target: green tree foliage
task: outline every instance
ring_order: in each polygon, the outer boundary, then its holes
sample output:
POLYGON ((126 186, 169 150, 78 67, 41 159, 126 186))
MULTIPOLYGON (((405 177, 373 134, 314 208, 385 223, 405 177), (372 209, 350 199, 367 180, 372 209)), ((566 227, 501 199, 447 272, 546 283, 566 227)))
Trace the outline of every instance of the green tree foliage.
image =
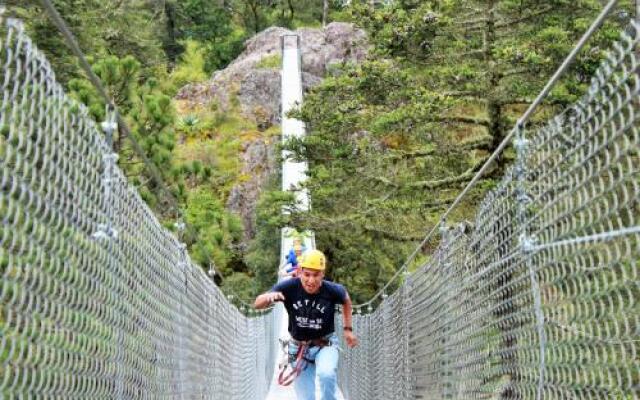
MULTIPOLYGON (((511 129, 517 118, 537 94, 601 9, 601 2, 593 0, 566 1, 558 0, 531 1, 497 0, 469 1, 395 1, 386 6, 373 6, 369 0, 353 0, 351 10, 353 20, 368 31, 374 47, 372 58, 359 66, 347 66, 310 92, 297 115, 311 128, 305 140, 293 140, 286 145, 297 157, 309 159, 310 167, 307 185, 311 192, 312 211, 291 217, 296 226, 312 228, 316 233, 318 247, 328 253, 332 277, 349 285, 357 301, 365 300, 384 284, 429 230, 438 222, 441 214, 511 129)), ((602 51, 629 19, 628 11, 609 21, 581 54, 574 67, 556 88, 532 123, 573 101, 583 92, 593 71, 603 56, 602 51)), ((484 192, 501 173, 510 156, 508 152, 488 172, 483 183, 477 186, 451 216, 451 221, 473 218, 475 205, 484 192)), ((423 258, 432 251, 435 241, 425 245, 423 258)))
POLYGON ((319 27, 323 21, 323 11, 326 2, 329 21, 334 20, 342 20, 341 14, 342 6, 340 1, 310 0, 227 0, 228 9, 241 21, 242 26, 251 34, 257 33, 270 26, 280 26, 288 28, 295 28, 303 26, 310 26, 319 27))
POLYGON ((280 256, 280 228, 291 224, 290 214, 282 214, 283 207, 290 207, 294 200, 293 194, 275 190, 279 185, 279 181, 275 179, 268 186, 261 196, 256 208, 256 236, 251 242, 244 257, 244 261, 248 267, 254 280, 253 295, 266 290, 276 281, 276 267, 281 263, 280 256))
MULTIPOLYGON (((323 1, 240 1, 168 0, 160 3, 143 0, 120 1, 110 0, 54 0, 54 5, 68 24, 92 67, 113 99, 145 156, 154 166, 171 195, 162 190, 123 131, 116 134, 114 146, 119 155, 119 165, 165 225, 171 229, 182 210, 188 223, 195 225, 184 237, 196 262, 207 268, 210 259, 224 278, 223 283, 242 295, 257 290, 255 275, 263 286, 271 283, 278 259, 277 240, 273 227, 280 223, 268 218, 256 241, 265 244, 267 251, 242 253, 238 246, 240 226, 239 219, 223 210, 229 191, 237 179, 239 144, 237 131, 253 129, 244 122, 214 110, 215 122, 205 116, 177 115, 171 98, 182 85, 204 80, 215 70, 224 67, 238 55, 249 35, 272 24, 294 27, 319 23, 323 1), (208 145, 216 150, 196 158, 175 160, 176 148, 178 140, 200 140, 203 135, 215 139, 208 145)), ((59 80, 75 98, 86 104, 97 121, 105 119, 105 104, 79 67, 78 63, 38 0, 7 0, 8 13, 25 21, 29 34, 51 63, 59 80)))
MULTIPOLYGON (((154 3, 141 0, 122 1, 118 2, 93 0, 54 0, 54 5, 69 26, 78 41, 81 48, 86 54, 98 59, 111 54, 120 58, 132 56, 142 64, 145 69, 163 61, 164 57, 160 42, 157 38, 160 26, 156 21, 161 10, 154 3)), ((8 12, 24 21, 31 37, 53 65, 58 79, 64 83, 71 79, 81 77, 78 64, 58 30, 52 22, 38 0, 7 0, 8 12)))
MULTIPOLYGON (((247 37, 244 28, 235 24, 230 10, 219 2, 203 0, 170 0, 165 3, 164 15, 166 24, 164 39, 164 47, 170 62, 176 62, 179 56, 185 49, 184 40, 199 41, 205 60, 205 71, 210 72, 224 67, 238 55, 242 49, 242 44, 247 37)), ((185 50, 189 50, 187 45, 185 50)))
POLYGON ((232 273, 232 263, 237 256, 231 249, 241 240, 242 226, 238 217, 226 211, 221 201, 217 198, 212 190, 205 188, 200 188, 190 193, 185 214, 185 222, 191 226, 195 231, 194 243, 190 253, 195 262, 205 266, 210 262, 214 263, 217 271, 226 277, 232 273))
MULTIPOLYGON (((140 64, 133 56, 127 56, 121 59, 115 56, 108 56, 94 63, 92 70, 99 78, 105 88, 107 93, 118 107, 121 113, 127 114, 132 108, 139 79, 140 69, 140 64)), ((105 116, 105 104, 103 100, 90 82, 83 78, 73 78, 67 84, 73 96, 79 101, 88 106, 92 114, 97 121, 103 120, 105 116)))
POLYGON ((239 17, 242 22, 242 25, 250 32, 254 34, 259 32, 268 26, 268 22, 266 14, 267 9, 271 2, 268 0, 230 0, 229 5, 230 9, 239 17))
POLYGON ((181 61, 172 72, 170 76, 173 87, 173 90, 180 88, 189 83, 195 83, 204 81, 208 78, 205 72, 205 51, 203 47, 199 42, 192 40, 187 40, 185 43, 185 51, 181 56, 181 61))
MULTIPOLYGON (((114 55, 100 59, 93 66, 93 70, 102 82, 110 97, 114 99, 120 112, 126 117, 134 139, 139 143, 147 158, 154 164, 158 171, 170 171, 172 164, 171 152, 175 145, 173 127, 176 119, 171 98, 159 91, 154 80, 149 78, 143 85, 140 75, 140 63, 134 58, 130 56, 120 59, 114 55)), ((157 182, 151 179, 150 171, 143 164, 140 157, 122 133, 115 138, 114 148, 120 153, 119 163, 135 185, 139 185, 145 182, 147 187, 142 196, 152 205, 165 205, 170 201, 166 193, 162 193, 157 182), (157 204, 157 196, 164 196, 159 204, 157 204)), ((88 106, 97 121, 102 121, 105 116, 104 102, 95 89, 86 79, 71 79, 68 84, 72 95, 88 106)), ((169 174, 163 173, 169 187, 172 183, 169 174)), ((174 214, 177 210, 171 210, 174 214)))
MULTIPOLYGON (((480 1, 399 1, 388 7, 373 10, 368 2, 355 1, 353 11, 355 19, 363 24, 372 35, 379 53, 389 57, 395 57, 401 62, 421 66, 412 68, 414 74, 423 74, 431 89, 455 99, 460 103, 468 102, 482 107, 483 117, 477 125, 484 126, 493 140, 492 148, 497 145, 514 122, 509 117, 509 110, 530 103, 602 8, 601 2, 594 0, 567 1, 560 0, 527 1, 515 0, 484 0, 480 1)), ((549 102, 563 106, 574 101, 581 94, 602 57, 602 50, 628 21, 630 14, 623 11, 607 23, 581 54, 573 70, 556 88, 549 102)), ((631 7, 628 1, 622 6, 631 7)))
MULTIPOLYGON (((175 163, 176 129, 190 140, 209 128, 202 117, 176 116, 170 97, 184 84, 205 79, 212 71, 224 67, 240 53, 244 39, 274 24, 290 28, 321 25, 325 0, 170 0, 160 3, 146 1, 54 0, 55 5, 68 24, 131 128, 132 134, 186 212, 186 220, 194 225, 195 236, 185 238, 192 248, 194 259, 205 267, 212 258, 228 285, 244 296, 272 285, 278 260, 279 228, 288 225, 316 231, 318 246, 329 255, 329 276, 348 285, 356 301, 365 300, 385 283, 460 190, 492 152, 603 6, 598 0, 397 0, 385 5, 367 0, 352 0, 350 8, 342 9, 335 0, 327 3, 330 20, 347 18, 366 29, 373 45, 373 55, 362 66, 344 65, 309 94, 297 115, 308 123, 310 134, 306 139, 287 144, 297 157, 310 160, 308 187, 312 195, 312 212, 299 212, 290 195, 275 190, 276 182, 262 197, 258 206, 257 235, 244 254, 237 247, 240 229, 238 219, 224 211, 224 205, 238 161, 229 158, 237 152, 237 139, 218 144, 217 167, 194 160, 175 163), (291 215, 281 215, 282 206, 292 210, 291 215)), ((7 0, 8 12, 23 19, 32 38, 47 55, 60 81, 102 121, 105 106, 78 68, 78 64, 37 0, 7 0)), ((574 101, 582 92, 610 42, 633 14, 630 0, 623 1, 620 10, 590 42, 540 111, 543 115, 574 101)), ((126 138, 118 134, 115 145, 120 155, 120 165, 162 219, 173 220, 179 212, 155 183, 126 138)), ((453 220, 470 219, 478 198, 500 174, 509 158, 508 151, 452 216, 453 220)), ((426 244, 425 258, 435 243, 426 244)))
MULTIPOLYGON (((294 28, 301 26, 319 26, 322 21, 324 0, 229 0, 220 2, 203 0, 169 0, 164 3, 164 16, 165 26, 163 38, 163 46, 171 63, 176 63, 180 55, 185 49, 183 42, 187 39, 198 41, 204 50, 206 72, 210 73, 227 65, 242 51, 244 40, 272 25, 294 28)), ((330 1, 328 11, 337 11, 341 7, 330 1)))
POLYGON ((447 98, 425 88, 415 78, 389 61, 371 61, 360 66, 350 67, 337 77, 328 79, 308 96, 299 116, 314 128, 304 141, 289 143, 288 147, 301 157, 307 158, 310 163, 308 187, 312 197, 312 212, 297 216, 300 225, 311 227, 316 233, 317 243, 329 256, 331 277, 350 285, 356 299, 365 300, 384 284, 402 262, 407 253, 424 234, 425 227, 437 222, 437 211, 452 194, 438 189, 448 189, 447 179, 455 172, 459 181, 466 180, 481 158, 474 153, 458 149, 440 127, 439 113, 452 105, 447 98), (423 195, 424 189, 430 189, 430 195, 423 195))

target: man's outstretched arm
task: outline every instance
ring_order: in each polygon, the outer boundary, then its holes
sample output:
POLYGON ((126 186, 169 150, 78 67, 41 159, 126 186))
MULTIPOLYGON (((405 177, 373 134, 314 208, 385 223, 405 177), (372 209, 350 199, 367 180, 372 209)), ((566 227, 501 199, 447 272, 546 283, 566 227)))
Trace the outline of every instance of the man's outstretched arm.
POLYGON ((344 337, 346 342, 349 347, 353 348, 358 344, 358 340, 353 332, 352 317, 352 302, 347 292, 346 298, 343 304, 343 315, 344 337))
POLYGON ((285 299, 284 295, 280 292, 266 292, 256 297, 254 304, 254 308, 259 309, 264 309, 272 304, 277 301, 284 301, 285 299))

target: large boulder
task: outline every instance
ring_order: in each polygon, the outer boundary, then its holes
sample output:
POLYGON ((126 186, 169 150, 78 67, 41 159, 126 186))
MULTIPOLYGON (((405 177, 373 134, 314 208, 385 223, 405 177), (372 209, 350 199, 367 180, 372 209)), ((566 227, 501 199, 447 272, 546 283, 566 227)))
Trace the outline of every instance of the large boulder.
MULTIPOLYGON (((280 122, 281 116, 280 109, 281 83, 281 76, 280 71, 272 69, 258 69, 251 74, 245 77, 241 83, 237 94, 243 115, 254 119, 259 126, 263 124, 272 125, 280 122)), ((322 81, 320 77, 303 71, 303 89, 306 90, 322 81)))
MULTIPOLYGON (((253 37, 245 43, 245 49, 236 60, 223 70, 216 71, 209 82, 188 85, 181 89, 176 97, 197 104, 207 104, 213 102, 224 112, 237 103, 244 117, 254 120, 259 128, 280 123, 281 91, 280 63, 281 51, 281 35, 294 33, 300 36, 303 78, 303 89, 307 90, 321 81, 332 64, 340 64, 350 62, 358 63, 366 57, 368 50, 368 44, 365 32, 347 23, 331 23, 323 29, 314 29, 304 28, 293 32, 283 28, 275 27, 269 28, 253 37)), ((227 202, 227 207, 240 215, 244 226, 244 245, 255 236, 255 209, 260 193, 270 177, 277 171, 278 165, 275 149, 276 139, 257 138, 242 145, 242 175, 249 178, 233 187, 227 202)))
POLYGON ((227 208, 231 211, 239 215, 242 221, 244 230, 243 244, 247 244, 255 235, 256 231, 256 223, 255 208, 261 192, 263 188, 276 169, 278 159, 275 152, 275 147, 271 141, 267 140, 257 140, 250 142, 243 143, 242 163, 242 174, 249 177, 249 179, 233 187, 227 201, 227 208))
POLYGON ((265 119, 273 124, 280 121, 280 76, 278 63, 266 63, 267 60, 280 57, 280 37, 285 34, 298 34, 300 38, 302 58, 303 84, 306 89, 320 82, 330 65, 351 62, 358 63, 366 57, 369 48, 365 32, 351 24, 334 22, 321 29, 303 28, 293 31, 278 27, 269 28, 245 42, 245 49, 236 60, 223 70, 216 71, 209 82, 188 85, 182 88, 177 94, 176 98, 204 104, 216 101, 223 111, 232 105, 231 98, 237 97, 242 112, 247 118, 251 118, 260 123, 265 119))

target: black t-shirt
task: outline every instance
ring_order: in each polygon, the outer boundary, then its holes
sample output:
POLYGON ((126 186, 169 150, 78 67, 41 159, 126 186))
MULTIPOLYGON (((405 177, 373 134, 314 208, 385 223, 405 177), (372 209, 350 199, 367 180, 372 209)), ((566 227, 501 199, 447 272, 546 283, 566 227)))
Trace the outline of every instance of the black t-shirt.
POLYGON ((334 323, 335 305, 345 303, 348 294, 342 285, 323 280, 319 291, 314 294, 307 293, 302 286, 300 278, 293 278, 281 282, 273 286, 271 292, 282 292, 285 298, 284 305, 288 313, 289 318, 288 331, 295 340, 308 340, 320 338, 334 332, 334 323))

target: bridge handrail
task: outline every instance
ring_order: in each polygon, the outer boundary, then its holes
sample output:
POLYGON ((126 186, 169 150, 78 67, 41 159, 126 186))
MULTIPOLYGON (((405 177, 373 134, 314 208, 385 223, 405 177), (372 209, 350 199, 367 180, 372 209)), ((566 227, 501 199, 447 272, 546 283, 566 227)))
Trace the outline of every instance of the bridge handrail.
POLYGON ((210 398, 224 400, 261 400, 269 387, 275 354, 273 313, 251 318, 242 314, 186 252, 186 246, 161 224, 116 163, 117 158, 104 134, 114 130, 113 109, 106 113, 109 119, 99 126, 91 117, 87 108, 66 95, 47 60, 28 37, 20 20, 0 17, 0 64, 2 80, 0 106, 0 319, 0 397, 57 398, 210 398))

